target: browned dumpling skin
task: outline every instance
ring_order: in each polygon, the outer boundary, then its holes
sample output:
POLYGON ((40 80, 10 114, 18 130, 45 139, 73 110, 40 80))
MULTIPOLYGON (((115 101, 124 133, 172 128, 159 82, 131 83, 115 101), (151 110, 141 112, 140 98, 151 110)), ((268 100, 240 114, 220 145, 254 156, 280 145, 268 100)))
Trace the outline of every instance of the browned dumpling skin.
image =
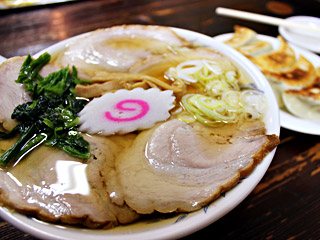
POLYGON ((232 47, 237 48, 241 47, 250 43, 256 39, 256 32, 251 29, 241 26, 238 25, 234 26, 234 32, 233 37, 228 40, 224 42, 232 47))
POLYGON ((275 73, 279 73, 291 70, 294 66, 296 62, 296 57, 294 51, 284 39, 280 36, 279 35, 278 39, 280 42, 280 48, 269 53, 257 56, 258 57, 250 57, 248 58, 259 67, 263 72, 265 71, 269 71, 275 73))
POLYGON ((320 73, 318 67, 317 76, 313 85, 297 90, 290 89, 285 91, 282 96, 286 109, 291 113, 296 116, 301 118, 308 119, 318 122, 320 122, 320 111, 319 113, 320 105, 320 73))
POLYGON ((260 55, 265 54, 272 51, 273 49, 271 44, 265 41, 257 40, 254 41, 246 45, 237 48, 237 50, 246 56, 256 56, 260 55))
POLYGON ((300 56, 299 60, 297 61, 295 65, 291 70, 284 72, 279 73, 275 73, 271 70, 265 70, 263 71, 266 77, 276 83, 281 84, 283 89, 300 89, 311 86, 315 83, 317 77, 315 68, 311 62, 307 60, 304 56, 300 56))
POLYGON ((234 48, 246 56, 251 57, 252 57, 268 53, 268 52, 272 51, 272 45, 268 42, 261 40, 260 41, 257 37, 257 33, 251 29, 243 26, 235 25, 234 28, 234 33, 230 39, 229 39, 224 42, 225 43, 234 48))

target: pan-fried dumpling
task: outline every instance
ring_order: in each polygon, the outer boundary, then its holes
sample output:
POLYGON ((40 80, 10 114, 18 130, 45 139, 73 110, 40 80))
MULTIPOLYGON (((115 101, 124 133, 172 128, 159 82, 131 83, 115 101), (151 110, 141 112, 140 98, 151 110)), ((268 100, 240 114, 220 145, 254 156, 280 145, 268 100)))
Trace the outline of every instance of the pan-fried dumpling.
POLYGON ((234 28, 235 33, 233 34, 232 38, 224 42, 227 44, 232 47, 237 48, 245 45, 256 39, 256 32, 248 28, 236 25, 234 28))
MULTIPOLYGON (((304 119, 308 119, 320 122, 320 106, 319 102, 320 100, 318 100, 318 104, 310 104, 310 102, 305 98, 301 96, 297 96, 297 95, 286 92, 284 92, 282 98, 283 96, 283 101, 287 110, 296 116, 297 116, 304 119)), ((320 91, 319 87, 316 91, 320 91)))
POLYGON ((283 93, 283 101, 288 111, 297 116, 303 118, 313 120, 320 122, 320 73, 315 81, 315 82, 312 86, 304 88, 300 90, 288 90, 283 93))
POLYGON ((241 52, 243 54, 247 56, 255 56, 267 53, 267 52, 272 51, 272 45, 268 42, 256 39, 256 32, 246 27, 236 25, 234 28, 234 33, 231 39, 225 41, 225 43, 241 52))
POLYGON ((311 62, 307 60, 304 56, 301 55, 299 59, 291 70, 284 72, 279 73, 275 73, 272 69, 268 70, 264 70, 263 72, 268 79, 273 81, 278 84, 280 84, 282 89, 299 89, 310 86, 313 84, 316 78, 316 72, 315 68, 311 62))
POLYGON ((290 47, 288 43, 280 36, 278 38, 280 42, 280 48, 270 53, 251 58, 249 59, 258 66, 263 72, 266 71, 277 73, 283 72, 291 70, 294 66, 296 62, 296 58, 294 50, 290 47))
POLYGON ((256 40, 246 45, 240 47, 236 49, 243 54, 247 56, 256 56, 260 55, 265 54, 273 50, 272 45, 268 42, 260 40, 256 40))

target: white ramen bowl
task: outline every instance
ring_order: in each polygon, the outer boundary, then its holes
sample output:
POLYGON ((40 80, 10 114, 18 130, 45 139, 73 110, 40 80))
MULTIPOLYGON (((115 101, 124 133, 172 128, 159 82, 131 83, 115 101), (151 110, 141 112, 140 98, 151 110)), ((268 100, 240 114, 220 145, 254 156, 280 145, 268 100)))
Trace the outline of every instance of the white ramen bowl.
MULTIPOLYGON (((120 226, 113 229, 105 230, 93 230, 59 225, 48 223, 13 212, 5 208, 0 208, 0 216, 7 221, 19 229, 36 237, 44 239, 85 240, 89 239, 92 240, 120 240, 128 239, 132 240, 137 239, 141 240, 146 239, 172 239, 185 236, 203 228, 214 222, 226 214, 234 208, 245 198, 246 198, 259 182, 267 170, 275 153, 275 149, 267 155, 261 163, 257 165, 253 172, 232 189, 227 192, 224 197, 221 197, 210 204, 210 205, 192 213, 179 215, 163 219, 155 219, 142 221, 124 226, 120 226)), ((214 40, 210 37, 202 34, 191 31, 175 28, 171 28, 180 36, 194 43, 210 47, 228 57, 258 88, 264 92, 267 100, 267 108, 264 120, 268 134, 275 134, 279 135, 280 130, 279 117, 279 112, 277 102, 267 81, 258 69, 246 58, 231 48, 214 40)), ((81 36, 89 35, 92 33, 86 33, 60 42, 42 51, 35 56, 47 51, 51 54, 62 51, 67 44, 81 36)))

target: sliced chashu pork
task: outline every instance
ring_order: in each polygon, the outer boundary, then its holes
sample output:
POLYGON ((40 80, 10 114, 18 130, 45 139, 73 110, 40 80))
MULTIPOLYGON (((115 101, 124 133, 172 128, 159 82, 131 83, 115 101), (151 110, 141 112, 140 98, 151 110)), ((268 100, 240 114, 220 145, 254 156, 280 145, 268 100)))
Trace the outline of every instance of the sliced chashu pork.
POLYGON ((0 124, 3 128, 7 130, 11 130, 16 124, 15 120, 11 119, 11 115, 15 107, 31 99, 24 89, 22 84, 17 84, 15 81, 18 77, 21 66, 25 58, 23 57, 15 57, 3 62, 0 66, 0 94, 1 98, 0 107, 0 124))
MULTIPOLYGON (((66 154, 62 151, 47 147, 41 146, 20 162, 7 173, 3 170, 0 170, 0 201, 1 205, 7 206, 19 212, 25 213, 52 222, 58 222, 70 224, 80 224, 91 228, 102 227, 108 228, 123 223, 128 223, 134 221, 138 216, 135 212, 125 206, 118 206, 110 202, 105 186, 109 182, 103 178, 101 172, 105 165, 113 165, 114 158, 126 143, 117 139, 113 140, 105 138, 87 136, 86 138, 90 143, 91 150, 93 157, 86 163, 82 163, 66 154)), ((6 141, 0 141, 0 148, 5 149, 9 147, 12 142, 6 141)))
MULTIPOLYGON (((148 131, 140 133, 130 148, 121 154, 116 162, 115 169, 122 191, 112 200, 118 204, 125 202, 133 209, 139 213, 150 213, 157 211, 165 213, 175 211, 191 211, 196 210, 218 197, 224 191, 235 185, 241 177, 251 172, 256 164, 280 142, 276 135, 265 135, 265 129, 262 123, 257 121, 248 122, 238 127, 234 125, 226 125, 220 128, 208 128, 198 124, 191 126, 179 120, 171 120, 148 131)), ((111 192, 120 191, 117 183, 114 187, 115 191, 109 188, 111 192)))
MULTIPOLYGON (((11 115, 16 106, 31 100, 30 96, 24 89, 23 85, 15 82, 19 75, 20 69, 26 57, 13 57, 3 62, 0 66, 0 94, 1 98, 0 105, 0 126, 6 130, 9 131, 17 125, 16 120, 11 119, 11 115)), ((50 73, 58 70, 58 67, 53 65, 47 65, 41 70, 40 74, 43 76, 47 76, 50 73)))
POLYGON ((153 54, 161 54, 173 51, 171 48, 180 47, 188 43, 173 32, 173 31, 166 27, 154 26, 130 25, 124 25, 98 30, 87 34, 74 40, 67 46, 65 51, 56 59, 56 64, 57 63, 63 66, 70 65, 74 65, 78 68, 80 76, 88 78, 98 70, 104 70, 110 72, 125 72, 138 61, 147 57, 153 54))

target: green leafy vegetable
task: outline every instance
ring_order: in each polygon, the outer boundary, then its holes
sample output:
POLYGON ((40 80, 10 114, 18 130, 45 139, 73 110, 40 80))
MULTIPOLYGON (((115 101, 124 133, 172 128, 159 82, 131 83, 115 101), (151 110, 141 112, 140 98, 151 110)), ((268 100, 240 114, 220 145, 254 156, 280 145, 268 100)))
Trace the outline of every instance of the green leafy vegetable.
POLYGON ((32 92, 36 89, 36 86, 39 80, 43 79, 42 78, 39 73, 39 72, 42 68, 44 66, 50 61, 50 55, 47 53, 43 53, 39 58, 34 60, 29 54, 21 67, 20 72, 17 81, 19 83, 23 83, 27 91, 32 92))
POLYGON ((81 111, 88 100, 75 97, 74 90, 76 84, 80 82, 77 76, 77 71, 74 66, 70 72, 68 67, 62 69, 56 72, 54 72, 43 78, 39 73, 43 66, 50 61, 50 55, 45 53, 35 60, 29 55, 24 62, 21 68, 19 76, 16 82, 24 84, 25 88, 31 95, 34 100, 20 105, 15 108, 12 114, 12 118, 18 120, 19 125, 8 133, 0 133, 0 138, 4 139, 13 137, 17 134, 21 135, 15 144, 0 156, 0 164, 5 165, 9 162, 18 160, 36 147, 43 143, 47 145, 61 149, 70 155, 83 159, 87 159, 90 157, 89 144, 81 135, 77 130, 77 126, 79 123, 79 119, 77 113, 81 111))

